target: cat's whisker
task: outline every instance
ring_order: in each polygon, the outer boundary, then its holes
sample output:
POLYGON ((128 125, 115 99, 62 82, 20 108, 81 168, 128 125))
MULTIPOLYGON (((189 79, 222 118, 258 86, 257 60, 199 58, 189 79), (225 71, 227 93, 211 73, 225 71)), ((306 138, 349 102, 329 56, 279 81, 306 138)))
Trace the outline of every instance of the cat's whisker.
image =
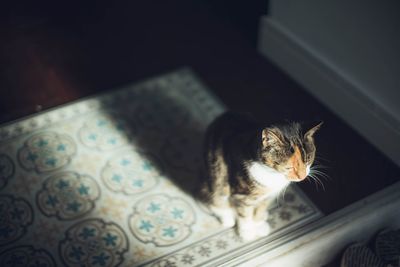
POLYGON ((277 199, 278 206, 279 206, 284 202, 283 191, 282 189, 278 194, 277 199))
POLYGON ((317 191, 319 191, 320 184, 313 176, 313 179, 311 179, 315 182, 314 183, 316 186, 317 191))
POLYGON ((313 169, 312 170, 311 168, 310 173, 318 175, 322 178, 329 180, 330 180, 330 177, 325 173, 319 170, 313 169))
POLYGON ((319 160, 327 162, 332 162, 330 160, 319 155, 316 155, 315 158, 317 161, 319 160))
POLYGON ((320 184, 323 190, 324 191, 325 191, 325 187, 322 181, 317 177, 314 178, 320 183, 320 184))
POLYGON ((281 196, 282 192, 279 192, 278 196, 276 198, 276 202, 278 207, 280 207, 283 201, 283 199, 281 199, 281 196))
POLYGON ((315 183, 318 191, 319 188, 319 183, 315 177, 316 176, 312 173, 310 173, 309 176, 314 183, 315 183))
POLYGON ((328 177, 328 175, 321 171, 319 170, 314 170, 316 169, 312 170, 311 169, 310 173, 319 175, 324 177, 328 177))
POLYGON ((312 183, 312 179, 311 176, 308 175, 306 178, 306 181, 310 183, 312 183))
POLYGON ((283 201, 281 195, 280 193, 276 199, 278 206, 279 207, 282 205, 283 201))
POLYGON ((330 179, 329 175, 328 175, 322 171, 320 170, 314 169, 316 168, 311 168, 310 172, 313 176, 318 177, 325 179, 330 180, 330 179))
POLYGON ((275 200, 278 208, 279 206, 280 208, 279 198, 278 196, 275 200))
POLYGON ((310 178, 311 176, 315 181, 317 183, 320 185, 321 185, 322 188, 325 192, 325 187, 323 183, 318 177, 313 174, 310 174, 310 178))
POLYGON ((283 190, 282 199, 284 203, 284 197, 288 187, 290 186, 290 183, 286 185, 283 190))
POLYGON ((312 182, 313 181, 315 185, 315 188, 317 189, 317 193, 319 190, 319 183, 317 183, 317 181, 313 178, 315 177, 310 176, 312 182))
POLYGON ((331 180, 329 176, 328 178, 328 176, 316 173, 313 174, 316 176, 321 180, 326 181, 330 181, 331 180))
POLYGON ((310 174, 307 176, 310 178, 309 181, 314 183, 316 187, 316 190, 319 191, 319 185, 316 181, 314 177, 310 174))
POLYGON ((288 184, 279 192, 277 198, 276 196, 276 200, 279 207, 280 204, 282 204, 286 201, 284 201, 284 197, 288 187, 290 186, 290 183, 288 184))
POLYGON ((328 169, 329 167, 325 165, 317 163, 315 163, 310 167, 313 169, 328 169))
POLYGON ((323 165, 319 164, 315 164, 310 168, 315 169, 327 169, 330 167, 323 165))
POLYGON ((310 171, 315 171, 323 173, 321 169, 327 169, 327 167, 320 165, 313 165, 312 167, 311 165, 310 171))

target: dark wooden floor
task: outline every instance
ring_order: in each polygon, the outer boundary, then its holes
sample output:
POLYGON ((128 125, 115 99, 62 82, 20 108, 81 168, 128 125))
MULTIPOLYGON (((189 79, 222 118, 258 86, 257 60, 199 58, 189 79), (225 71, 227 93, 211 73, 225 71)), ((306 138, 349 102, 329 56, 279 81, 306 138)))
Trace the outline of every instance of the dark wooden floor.
POLYGON ((259 118, 270 123, 283 120, 299 120, 309 125, 322 119, 325 123, 317 137, 318 153, 330 179, 325 181, 325 191, 310 183, 305 183, 300 186, 323 212, 330 213, 383 188, 395 182, 400 176, 399 168, 395 166, 347 125, 312 97, 276 67, 258 54, 253 44, 232 24, 216 15, 210 7, 195 1, 172 0, 168 1, 140 1, 98 2, 90 1, 85 4, 49 3, 45 6, 35 3, 24 6, 16 5, 1 9, 0 44, 0 122, 6 122, 32 113, 104 91, 184 66, 190 66, 227 105, 234 110, 249 111, 259 118))

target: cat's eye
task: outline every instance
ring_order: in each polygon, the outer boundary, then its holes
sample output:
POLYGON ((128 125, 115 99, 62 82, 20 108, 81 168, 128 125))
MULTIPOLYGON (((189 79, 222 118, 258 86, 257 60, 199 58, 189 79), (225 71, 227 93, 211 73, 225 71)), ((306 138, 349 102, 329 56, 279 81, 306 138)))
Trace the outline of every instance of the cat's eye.
POLYGON ((290 146, 290 153, 294 153, 295 151, 293 146, 290 146))

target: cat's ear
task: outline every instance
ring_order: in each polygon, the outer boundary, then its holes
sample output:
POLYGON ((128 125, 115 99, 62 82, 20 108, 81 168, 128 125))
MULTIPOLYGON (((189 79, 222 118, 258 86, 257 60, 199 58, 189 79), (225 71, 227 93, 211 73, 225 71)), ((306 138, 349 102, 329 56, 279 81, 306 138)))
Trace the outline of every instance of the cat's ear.
POLYGON ((262 132, 262 141, 263 147, 279 145, 283 145, 284 143, 283 135, 282 134, 279 129, 275 128, 264 128, 262 132))
POLYGON ((323 123, 324 122, 321 122, 315 126, 309 130, 308 130, 304 136, 304 139, 309 140, 310 140, 314 137, 313 136, 317 130, 319 130, 323 123))

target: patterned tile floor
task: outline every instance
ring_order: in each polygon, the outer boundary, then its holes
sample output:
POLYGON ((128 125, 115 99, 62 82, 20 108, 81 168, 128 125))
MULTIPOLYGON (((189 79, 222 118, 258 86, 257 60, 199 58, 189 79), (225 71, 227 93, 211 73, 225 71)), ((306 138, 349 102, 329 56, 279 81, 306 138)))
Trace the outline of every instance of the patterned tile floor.
MULTIPOLYGON (((223 106, 190 70, 183 69, 131 86, 64 106, 5 125, 0 128, 0 266, 181 266, 212 265, 244 254, 255 242, 243 243, 232 229, 224 229, 191 195, 201 175, 201 141, 205 128, 216 116, 224 111, 223 106)), ((297 188, 289 188, 285 194, 270 211, 269 222, 274 230, 271 235, 262 239, 262 243, 278 238, 296 228, 318 218, 321 214, 297 188)))

